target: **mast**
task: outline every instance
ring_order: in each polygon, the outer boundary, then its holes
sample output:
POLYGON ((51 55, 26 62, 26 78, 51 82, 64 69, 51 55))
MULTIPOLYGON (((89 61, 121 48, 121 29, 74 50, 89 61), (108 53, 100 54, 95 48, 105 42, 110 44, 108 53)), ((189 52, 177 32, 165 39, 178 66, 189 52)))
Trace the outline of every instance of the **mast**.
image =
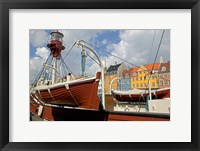
POLYGON ((53 58, 53 62, 52 75, 52 84, 55 84, 56 82, 56 77, 57 79, 56 75, 57 63, 57 58, 55 57, 53 58))
POLYGON ((63 39, 64 35, 60 32, 57 29, 56 31, 52 31, 50 35, 50 41, 47 45, 47 47, 50 49, 51 53, 52 57, 53 55, 53 61, 52 76, 51 74, 52 79, 50 80, 52 80, 52 84, 55 84, 56 82, 57 77, 56 76, 57 66, 57 62, 60 58, 61 54, 61 51, 65 49, 65 47, 63 45, 63 39))
POLYGON ((82 71, 81 76, 84 77, 85 77, 85 67, 86 59, 87 55, 86 54, 85 47, 82 47, 81 56, 81 65, 82 71))
POLYGON ((150 81, 151 75, 150 73, 148 81, 149 89, 149 98, 150 96, 149 100, 152 100, 151 87, 150 83, 152 83, 150 81))

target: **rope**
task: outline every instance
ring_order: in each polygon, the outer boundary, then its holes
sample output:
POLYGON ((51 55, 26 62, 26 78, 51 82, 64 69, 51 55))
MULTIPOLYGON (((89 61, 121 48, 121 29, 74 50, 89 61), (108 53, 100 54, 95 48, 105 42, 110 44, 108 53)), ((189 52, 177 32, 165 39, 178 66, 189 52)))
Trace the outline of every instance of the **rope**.
MULTIPOLYGON (((164 29, 162 33, 162 34, 158 47, 156 55, 154 61, 152 68, 150 72, 149 78, 148 79, 148 83, 146 87, 147 90, 149 83, 149 82, 151 78, 151 76, 153 73, 152 74, 155 64, 158 54, 158 53, 160 49, 161 44, 165 31, 164 29)), ((146 94, 146 89, 145 92, 146 94)), ((150 93, 150 92, 149 91, 149 93, 150 93)), ((140 103, 140 100, 139 101, 140 103)))
POLYGON ((62 56, 60 56, 62 61, 62 62, 70 72, 70 73, 74 74, 73 73, 70 69, 66 64, 63 59, 62 56))
POLYGON ((88 44, 91 46, 100 50, 103 51, 103 52, 108 54, 121 60, 132 65, 136 67, 140 67, 139 66, 132 63, 117 56, 103 50, 91 44, 86 42, 88 44))
POLYGON ((157 59, 157 56, 160 49, 161 44, 165 31, 166 30, 163 30, 160 42, 159 43, 158 49, 155 57, 154 62, 152 69, 152 71, 153 71, 156 59, 157 59))
MULTIPOLYGON (((42 75, 43 72, 45 67, 43 67, 40 71, 36 78, 35 79, 33 84, 31 88, 32 88, 35 83, 36 83, 38 78, 42 75)), ((49 59, 51 55, 50 53, 45 63, 46 64, 49 59)))
POLYGON ((151 55, 152 53, 153 46, 155 38, 156 32, 156 31, 155 29, 153 39, 151 47, 150 54, 148 61, 148 65, 149 64, 151 55))
POLYGON ((93 58, 87 53, 88 56, 95 62, 100 66, 100 64, 93 58))
POLYGON ((69 93, 73 99, 74 101, 77 105, 79 108, 79 105, 75 98, 72 94, 70 90, 68 89, 67 89, 69 93))
POLYGON ((56 102, 56 101, 53 97, 50 91, 50 89, 48 89, 48 91, 50 95, 54 102, 56 102))
MULTIPOLYGON (((72 46, 64 57, 63 60, 66 58, 73 48, 75 46, 76 42, 72 45, 72 46)), ((62 56, 61 55, 61 57, 62 57, 62 56)), ((59 65, 60 65, 60 64, 59 63, 59 65)))

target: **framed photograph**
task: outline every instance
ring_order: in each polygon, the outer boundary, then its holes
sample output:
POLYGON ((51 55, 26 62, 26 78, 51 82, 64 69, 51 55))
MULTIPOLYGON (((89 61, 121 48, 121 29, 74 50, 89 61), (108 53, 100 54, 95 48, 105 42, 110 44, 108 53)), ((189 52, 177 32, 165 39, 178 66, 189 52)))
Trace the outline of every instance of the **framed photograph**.
POLYGON ((0 52, 1 62, 0 66, 1 84, 0 98, 1 141, 0 146, 2 150, 46 150, 50 149, 59 150, 151 150, 159 149, 164 150, 199 150, 199 105, 198 101, 199 71, 199 42, 199 10, 200 5, 198 0, 194 1, 187 0, 173 1, 168 0, 162 1, 111 1, 89 1, 85 0, 74 2, 66 0, 54 2, 50 0, 31 0, 27 1, 21 0, 1 0, 0 5, 1 26, 0 52))

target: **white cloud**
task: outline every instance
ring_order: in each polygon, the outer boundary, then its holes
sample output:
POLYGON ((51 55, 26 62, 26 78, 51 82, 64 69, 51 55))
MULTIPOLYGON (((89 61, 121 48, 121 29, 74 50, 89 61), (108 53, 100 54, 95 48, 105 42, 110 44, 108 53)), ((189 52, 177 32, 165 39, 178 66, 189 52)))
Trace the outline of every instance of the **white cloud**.
MULTIPOLYGON (((119 43, 115 44, 111 44, 107 46, 107 51, 111 52, 111 54, 119 57, 135 65, 140 65, 149 63, 153 63, 154 60, 156 55, 157 49, 161 36, 161 30, 157 30, 153 46, 153 48, 152 45, 155 30, 121 30, 119 35, 120 41, 119 43), (151 49, 152 49, 152 53, 151 54, 151 49), (150 61, 149 59, 150 56, 150 61)), ((170 47, 169 42, 169 30, 167 30, 163 39, 157 59, 158 62, 161 55, 162 55, 164 59, 169 60, 169 55, 170 57, 169 51, 170 47)), ((112 64, 114 64, 117 60, 117 63, 119 63, 123 62, 123 61, 112 56, 109 56, 108 55, 106 65, 107 63, 107 67, 112 64)), ((127 66, 133 66, 128 63, 125 62, 127 66)))
MULTIPOLYGON (((65 50, 62 51, 62 55, 64 58, 74 43, 78 40, 82 40, 86 41, 90 43, 95 43, 95 46, 99 47, 101 45, 107 46, 106 47, 105 51, 109 52, 114 55, 119 57, 133 64, 140 65, 148 63, 149 58, 154 34, 154 30, 120 30, 119 35, 119 43, 112 43, 106 39, 101 40, 100 42, 98 38, 99 34, 104 33, 104 31, 100 30, 61 30, 64 36, 64 42, 65 50)), ((39 73, 42 64, 48 56, 49 50, 45 47, 48 42, 43 42, 43 45, 37 48, 34 57, 30 59, 30 73, 32 77, 39 73)), ((71 69, 72 73, 77 76, 81 74, 81 48, 77 48, 77 46, 75 46, 68 55, 65 59, 67 66, 71 69)), ((165 60, 169 60, 170 38, 170 32, 171 31, 167 30, 164 37, 157 60, 159 60, 161 54, 165 60)), ((100 69, 98 65, 88 57, 87 58, 86 67, 86 71, 87 75, 91 76, 95 75, 95 72, 100 69)), ((157 30, 150 60, 151 64, 154 60, 161 35, 161 30, 157 30)), ((106 58, 104 52, 104 57, 101 56, 103 61, 107 60, 105 63, 107 67, 112 64, 124 62, 120 60, 113 56, 107 55, 106 58)), ((40 31, 39 33, 44 36, 47 33, 44 31, 40 31)), ((30 34, 35 35, 38 30, 34 31, 31 31, 30 34)), ((127 67, 132 65, 126 63, 127 67)), ((89 54, 94 58, 94 55, 89 54)), ((48 35, 45 37, 48 38, 48 35)))
POLYGON ((35 79, 39 73, 39 72, 41 69, 42 65, 44 62, 44 60, 39 57, 33 57, 35 58, 31 58, 30 61, 30 81, 31 83, 34 82, 35 79))
POLYGON ((42 68, 43 63, 45 62, 48 57, 50 52, 48 52, 50 51, 46 49, 48 48, 42 47, 43 48, 38 47, 40 48, 36 48, 35 56, 32 58, 30 58, 30 81, 33 82, 38 74, 39 74, 39 72, 42 68))
MULTIPOLYGON (((33 81, 33 80, 37 75, 41 69, 43 64, 47 58, 49 53, 48 49, 44 47, 47 43, 47 40, 42 42, 40 43, 38 39, 37 38, 39 35, 39 39, 44 36, 46 35, 46 38, 42 38, 44 39, 48 39, 49 36, 47 34, 44 30, 31 30, 30 33, 31 44, 35 46, 44 46, 36 48, 35 56, 30 59, 30 81, 34 82, 33 81)), ((83 40, 88 42, 92 41, 96 37, 98 33, 103 32, 100 30, 58 30, 63 33, 64 37, 63 40, 63 45, 65 46, 65 50, 62 51, 62 54, 63 58, 64 58, 74 43, 78 40, 83 40)), ((78 77, 81 73, 81 48, 77 48, 77 46, 74 46, 74 47, 65 59, 65 62, 72 72, 74 74, 78 77)), ((88 56, 86 65, 87 75, 91 75, 92 76, 96 74, 94 73, 92 74, 95 70, 96 67, 98 71, 98 66, 96 66, 94 62, 93 62, 88 56)))
POLYGON ((108 42, 105 38, 102 42, 103 45, 106 45, 108 42))
MULTIPOLYGON (((102 30, 61 30, 64 36, 64 43, 65 49, 66 50, 62 51, 62 56, 65 57, 67 53, 75 42, 78 40, 83 40, 87 42, 92 43, 92 42, 99 33, 102 33, 102 30)), ((77 48, 77 46, 74 46, 74 47, 65 59, 65 61, 68 66, 72 71, 75 75, 80 75, 81 73, 81 48, 77 48)), ((92 65, 94 63, 88 56, 87 59, 87 68, 86 66, 87 72, 93 73, 88 70, 88 65, 92 65)), ((94 67, 89 69, 91 69, 92 72, 94 67)), ((95 75, 95 74, 96 73, 92 74, 95 75)))
POLYGON ((46 31, 44 30, 37 30, 39 29, 35 30, 31 29, 33 30, 30 30, 29 35, 30 33, 30 42, 33 47, 41 47, 45 45, 46 44, 47 44, 48 39, 48 35, 46 31))
POLYGON ((35 54, 43 59, 47 59, 47 57, 48 57, 50 52, 49 51, 46 47, 38 47, 37 49, 36 47, 36 51, 35 54))

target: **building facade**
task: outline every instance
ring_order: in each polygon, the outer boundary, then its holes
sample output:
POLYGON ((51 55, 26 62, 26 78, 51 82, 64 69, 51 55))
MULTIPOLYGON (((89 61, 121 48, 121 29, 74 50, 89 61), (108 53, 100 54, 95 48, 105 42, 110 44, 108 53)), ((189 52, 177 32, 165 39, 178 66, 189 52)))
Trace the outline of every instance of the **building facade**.
POLYGON ((170 87, 170 61, 169 61, 165 63, 161 63, 159 70, 159 87, 162 88, 170 87))
POLYGON ((111 92, 110 87, 115 90, 120 89, 119 80, 120 77, 122 73, 122 71, 126 69, 125 65, 124 64, 124 63, 117 64, 117 63, 114 65, 110 65, 105 74, 105 79, 104 77, 105 83, 104 81, 105 86, 104 84, 105 93, 109 93, 111 92), (112 81, 112 86, 111 84, 112 81))
POLYGON ((131 89, 130 84, 130 75, 129 70, 123 70, 120 80, 121 85, 120 86, 120 87, 122 91, 126 91, 131 89))
POLYGON ((132 69, 130 74, 131 89, 148 89, 149 83, 149 77, 150 79, 150 85, 152 89, 157 89, 159 88, 158 81, 158 74, 160 63, 157 63, 153 64, 148 64, 143 66, 143 65, 139 67, 136 67, 132 69), (153 69, 152 74, 150 74, 152 69, 153 69))

